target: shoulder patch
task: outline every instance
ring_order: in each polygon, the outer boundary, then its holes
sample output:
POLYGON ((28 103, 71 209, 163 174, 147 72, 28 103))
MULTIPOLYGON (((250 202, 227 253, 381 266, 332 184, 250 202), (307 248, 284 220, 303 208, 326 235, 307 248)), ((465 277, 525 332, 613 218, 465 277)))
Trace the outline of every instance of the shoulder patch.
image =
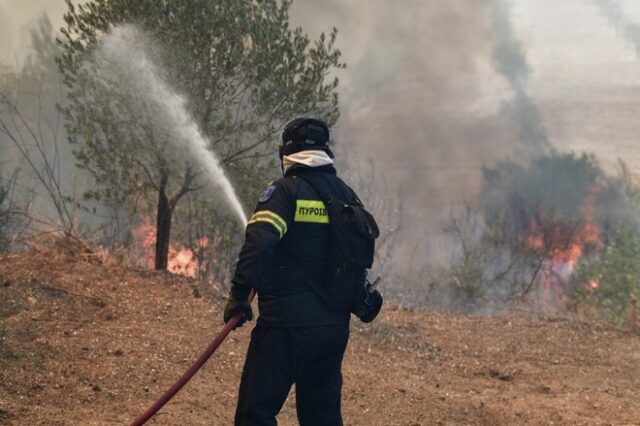
POLYGON ((263 203, 269 200, 278 187, 270 183, 265 189, 264 189, 259 198, 259 202, 263 203))

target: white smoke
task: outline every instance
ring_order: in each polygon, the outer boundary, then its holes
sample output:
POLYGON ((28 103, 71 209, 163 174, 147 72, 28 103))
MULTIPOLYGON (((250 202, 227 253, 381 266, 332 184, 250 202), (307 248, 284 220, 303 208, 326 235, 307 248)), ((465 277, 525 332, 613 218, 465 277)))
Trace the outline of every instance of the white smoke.
POLYGON ((613 27, 621 33, 627 42, 631 44, 635 51, 637 56, 640 56, 640 25, 633 23, 623 11, 620 5, 616 1, 610 0, 593 0, 593 2, 602 14, 613 27))
MULTIPOLYGON (((46 16, 51 22, 56 30, 63 25, 63 14, 67 7, 64 0, 0 0, 0 62, 12 66, 21 66, 31 52, 30 31, 38 26, 38 22, 46 16)), ((83 4, 84 0, 73 2, 83 4)))

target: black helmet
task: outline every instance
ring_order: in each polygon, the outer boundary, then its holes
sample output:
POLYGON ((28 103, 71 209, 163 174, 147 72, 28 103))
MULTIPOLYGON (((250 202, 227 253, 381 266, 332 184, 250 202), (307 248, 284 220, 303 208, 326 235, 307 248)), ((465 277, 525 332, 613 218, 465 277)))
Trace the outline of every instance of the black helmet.
POLYGON ((282 140, 283 144, 280 148, 279 153, 281 160, 284 155, 290 155, 296 152, 307 150, 324 150, 332 158, 334 157, 333 153, 329 147, 329 128, 323 121, 311 118, 297 118, 287 124, 284 129, 282 136, 282 140))

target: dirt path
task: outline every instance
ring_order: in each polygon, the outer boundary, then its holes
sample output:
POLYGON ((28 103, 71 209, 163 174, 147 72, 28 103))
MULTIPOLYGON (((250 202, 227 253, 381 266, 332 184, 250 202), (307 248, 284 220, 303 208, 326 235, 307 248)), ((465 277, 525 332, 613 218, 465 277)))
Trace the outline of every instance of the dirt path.
MULTIPOLYGON (((366 326, 354 322, 344 368, 343 411, 346 425, 640 425, 640 337, 595 324, 513 317, 474 318, 431 314, 387 305, 379 321, 366 326)), ((179 377, 221 327, 221 298, 205 295, 186 278, 114 265, 82 251, 60 249, 31 254, 0 254, 0 425, 94 425, 127 424, 179 377)), ((247 326, 233 333, 202 371, 148 425, 231 425, 237 387, 250 330, 247 326)), ((281 425, 296 425, 294 402, 290 397, 278 419, 281 425)))

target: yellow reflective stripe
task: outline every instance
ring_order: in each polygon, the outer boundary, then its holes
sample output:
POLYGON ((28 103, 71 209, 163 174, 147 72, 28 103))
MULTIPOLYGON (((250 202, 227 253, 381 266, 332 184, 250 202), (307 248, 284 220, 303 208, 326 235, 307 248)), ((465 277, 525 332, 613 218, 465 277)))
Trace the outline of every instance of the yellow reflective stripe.
POLYGON ((328 224, 329 222, 329 217, 325 206, 323 202, 319 200, 304 200, 300 199, 296 201, 296 210, 294 220, 296 222, 302 222, 328 224))
POLYGON ((254 213, 254 216, 260 216, 265 215, 275 220, 280 224, 284 231, 284 233, 286 233, 288 228, 286 222, 281 216, 274 212, 269 210, 265 210, 254 213))
POLYGON ((288 228, 286 221, 282 217, 276 213, 272 211, 268 210, 260 210, 262 211, 255 212, 250 219, 251 221, 260 217, 265 217, 270 218, 276 221, 279 226, 279 230, 281 230, 283 235, 287 232, 288 228))
POLYGON ((268 217, 258 217, 253 219, 248 222, 248 225, 259 222, 265 222, 269 223, 274 226, 278 232, 281 238, 283 237, 285 232, 282 228, 277 222, 272 219, 268 217))

